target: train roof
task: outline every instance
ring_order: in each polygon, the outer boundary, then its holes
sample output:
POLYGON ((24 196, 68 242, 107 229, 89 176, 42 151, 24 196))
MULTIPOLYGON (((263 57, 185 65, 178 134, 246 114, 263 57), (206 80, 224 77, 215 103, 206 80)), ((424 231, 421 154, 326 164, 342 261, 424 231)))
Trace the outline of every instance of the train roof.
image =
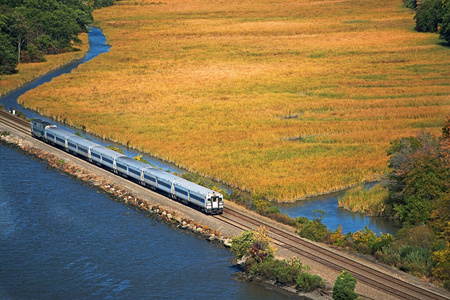
POLYGON ((71 135, 70 137, 69 135, 67 139, 70 140, 70 141, 86 147, 99 146, 101 146, 96 143, 81 137, 75 135, 71 135))
POLYGON ((121 162, 130 166, 138 169, 141 170, 145 168, 151 168, 153 167, 149 164, 146 164, 142 162, 138 161, 133 158, 126 156, 121 156, 116 159, 116 162, 121 162))
MULTIPOLYGON (((47 127, 47 132, 48 132, 60 135, 66 137, 73 136, 75 135, 65 130, 55 127, 49 127, 48 129, 47 127)), ((45 122, 51 125, 53 125, 47 122, 45 122)))
POLYGON ((175 175, 164 171, 157 168, 151 168, 149 169, 145 169, 144 172, 152 175, 165 180, 172 182, 175 180, 177 180, 181 179, 181 178, 175 175))
POLYGON ((206 195, 214 192, 218 194, 221 194, 208 188, 202 186, 198 184, 182 179, 182 181, 175 181, 174 184, 182 186, 186 188, 191 191, 202 194, 206 195))
POLYGON ((47 121, 46 121, 39 119, 33 119, 31 122, 37 123, 41 125, 43 127, 49 126, 53 126, 57 127, 55 125, 47 121))
POLYGON ((111 158, 126 156, 118 152, 111 149, 107 148, 103 146, 98 146, 100 147, 95 147, 95 148, 91 150, 94 150, 96 152, 109 157, 113 157, 111 158))

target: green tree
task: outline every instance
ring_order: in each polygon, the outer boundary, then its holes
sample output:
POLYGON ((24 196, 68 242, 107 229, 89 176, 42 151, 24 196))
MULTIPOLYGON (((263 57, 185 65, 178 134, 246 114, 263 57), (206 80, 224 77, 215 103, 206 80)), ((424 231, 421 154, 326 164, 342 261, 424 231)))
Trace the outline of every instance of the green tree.
POLYGON ((403 138, 394 142, 388 152, 391 156, 389 166, 391 169, 388 186, 389 190, 389 195, 388 204, 392 205, 395 211, 402 221, 412 224, 417 224, 426 222, 430 219, 432 211, 436 206, 437 200, 447 191, 446 184, 449 181, 448 170, 442 162, 442 158, 439 140, 426 132, 421 132, 418 137, 403 138))
POLYGON ((416 14, 414 18, 416 19, 416 30, 420 32, 438 32, 438 24, 442 23, 443 9, 444 9, 442 0, 424 0, 418 5, 416 14))
POLYGON ((443 16, 441 26, 439 32, 441 37, 445 39, 446 41, 450 43, 450 5, 447 5, 445 12, 443 16))
POLYGON ((12 44, 10 38, 7 34, 0 32, 0 74, 10 74, 15 72, 17 64, 17 59, 15 51, 15 47, 12 44))
POLYGON ((357 299, 358 295, 354 292, 356 285, 357 281, 356 278, 354 278, 352 274, 346 271, 344 271, 336 278, 335 283, 333 289, 333 299, 338 300, 346 300, 357 299))

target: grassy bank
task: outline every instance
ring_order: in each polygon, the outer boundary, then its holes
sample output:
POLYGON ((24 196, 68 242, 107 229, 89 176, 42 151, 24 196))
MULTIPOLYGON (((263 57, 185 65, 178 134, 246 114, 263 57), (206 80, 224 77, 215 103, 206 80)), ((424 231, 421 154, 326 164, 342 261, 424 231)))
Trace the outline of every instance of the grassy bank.
POLYGON ((30 63, 20 63, 18 66, 18 73, 11 75, 0 75, 0 97, 38 78, 75 60, 83 58, 89 49, 88 35, 84 33, 79 36, 83 43, 74 47, 78 50, 71 52, 62 53, 55 55, 45 55, 46 62, 30 63))
POLYGON ((378 184, 373 187, 369 189, 363 186, 359 186, 348 190, 343 196, 338 198, 338 206, 349 210, 353 212, 358 212, 375 216, 384 216, 389 215, 389 212, 386 213, 385 211, 387 207, 386 202, 387 197, 388 199, 388 189, 379 184, 378 184))
POLYGON ((233 186, 253 191, 270 199, 286 201, 342 188, 364 181, 374 180, 386 170, 387 160, 386 151, 392 139, 414 134, 423 128, 438 133, 445 116, 450 112, 450 51, 435 35, 414 32, 413 12, 403 7, 401 1, 325 1, 310 0, 260 1, 256 7, 252 1, 224 2, 197 0, 187 2, 178 0, 163 2, 123 0, 112 7, 96 10, 93 15, 112 46, 109 52, 81 66, 70 74, 64 75, 22 96, 20 101, 42 113, 110 139, 127 144, 198 173, 224 181, 233 186))

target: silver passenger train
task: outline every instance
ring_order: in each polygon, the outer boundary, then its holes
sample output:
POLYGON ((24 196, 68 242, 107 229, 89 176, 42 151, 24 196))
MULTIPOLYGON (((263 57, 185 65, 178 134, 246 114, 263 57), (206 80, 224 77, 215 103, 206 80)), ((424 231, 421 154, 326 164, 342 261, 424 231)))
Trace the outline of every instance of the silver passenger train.
POLYGON ((167 193, 172 198, 178 200, 186 204, 190 204, 198 208, 208 214, 219 214, 223 213, 223 195, 217 192, 158 169, 88 140, 61 129, 55 125, 45 121, 36 119, 31 121, 31 132, 33 137, 40 139, 55 146, 62 148, 71 153, 79 156, 89 161, 105 168, 117 174, 134 180, 147 187, 167 193))

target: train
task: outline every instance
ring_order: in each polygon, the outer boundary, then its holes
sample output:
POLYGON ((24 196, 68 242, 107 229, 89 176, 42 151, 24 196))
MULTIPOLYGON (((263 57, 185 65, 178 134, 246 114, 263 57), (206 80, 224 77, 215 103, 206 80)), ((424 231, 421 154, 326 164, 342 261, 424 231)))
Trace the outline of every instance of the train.
POLYGON ((38 119, 31 120, 31 132, 32 136, 56 147, 63 149, 72 154, 121 176, 136 182, 143 186, 160 192, 175 200, 194 207, 207 214, 222 214, 224 205, 223 195, 220 193, 194 183, 145 163, 139 161, 113 150, 59 128, 54 124, 38 119))

